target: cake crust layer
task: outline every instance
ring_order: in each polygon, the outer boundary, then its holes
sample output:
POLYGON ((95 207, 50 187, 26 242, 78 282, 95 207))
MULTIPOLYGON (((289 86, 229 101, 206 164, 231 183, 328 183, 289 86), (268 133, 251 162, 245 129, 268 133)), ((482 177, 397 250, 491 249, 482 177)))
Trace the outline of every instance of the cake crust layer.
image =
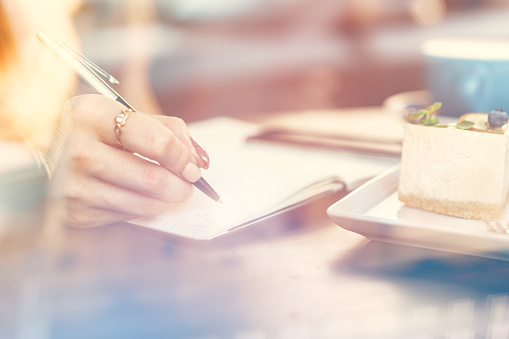
POLYGON ((504 207, 502 204, 494 204, 466 201, 462 202, 433 199, 427 199, 411 194, 403 194, 399 191, 398 196, 400 201, 404 202, 406 206, 411 207, 418 208, 433 212, 467 219, 488 220, 497 220, 501 218, 504 207))

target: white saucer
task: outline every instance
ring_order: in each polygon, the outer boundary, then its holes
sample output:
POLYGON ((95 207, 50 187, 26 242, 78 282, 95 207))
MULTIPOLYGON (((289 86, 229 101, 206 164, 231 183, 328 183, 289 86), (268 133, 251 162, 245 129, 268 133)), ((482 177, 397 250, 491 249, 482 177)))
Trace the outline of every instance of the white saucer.
POLYGON ((505 228, 497 228, 494 222, 488 222, 458 218, 407 207, 398 199, 397 192, 399 177, 399 166, 378 176, 357 189, 328 208, 327 213, 332 220, 343 228, 363 235, 369 239, 398 244, 497 259, 509 261, 509 235, 505 228))

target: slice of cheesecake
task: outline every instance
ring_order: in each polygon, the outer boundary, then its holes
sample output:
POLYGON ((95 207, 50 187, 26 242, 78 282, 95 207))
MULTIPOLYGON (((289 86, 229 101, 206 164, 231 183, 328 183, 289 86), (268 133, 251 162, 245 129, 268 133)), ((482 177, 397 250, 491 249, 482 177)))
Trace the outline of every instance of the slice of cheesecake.
MULTIPOLYGON (((405 127, 402 152, 401 171, 398 192, 399 198, 406 206, 419 208, 434 212, 468 219, 495 220, 500 218, 506 203, 509 186, 509 158, 508 154, 509 136, 507 130, 499 129, 494 134, 493 129, 486 133, 481 130, 486 127, 475 125, 472 130, 463 130, 450 125, 446 128, 408 124, 405 127)), ((483 118, 487 119, 487 113, 483 118)))

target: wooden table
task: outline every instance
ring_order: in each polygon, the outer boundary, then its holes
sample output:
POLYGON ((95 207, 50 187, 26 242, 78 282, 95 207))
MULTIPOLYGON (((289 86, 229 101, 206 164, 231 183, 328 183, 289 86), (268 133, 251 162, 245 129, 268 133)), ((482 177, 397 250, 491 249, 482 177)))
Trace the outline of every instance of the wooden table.
POLYGON ((326 218, 326 208, 340 197, 336 194, 232 234, 207 242, 187 241, 125 223, 92 229, 63 228, 51 233, 52 251, 34 241, 37 230, 18 233, 18 250, 0 251, 0 338, 228 338, 505 338, 509 331, 509 296, 509 263, 505 262, 375 242, 341 228, 326 218))

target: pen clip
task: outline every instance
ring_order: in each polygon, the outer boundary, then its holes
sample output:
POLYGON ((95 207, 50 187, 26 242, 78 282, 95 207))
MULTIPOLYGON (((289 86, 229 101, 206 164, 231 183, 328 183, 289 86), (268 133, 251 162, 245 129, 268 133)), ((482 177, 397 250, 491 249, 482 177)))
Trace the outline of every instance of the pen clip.
POLYGON ((62 43, 63 46, 68 49, 70 53, 71 53, 81 62, 90 68, 94 71, 98 73, 108 80, 111 83, 117 85, 119 84, 119 81, 113 77, 113 76, 106 72, 87 58, 84 55, 67 44, 66 43, 62 43))

